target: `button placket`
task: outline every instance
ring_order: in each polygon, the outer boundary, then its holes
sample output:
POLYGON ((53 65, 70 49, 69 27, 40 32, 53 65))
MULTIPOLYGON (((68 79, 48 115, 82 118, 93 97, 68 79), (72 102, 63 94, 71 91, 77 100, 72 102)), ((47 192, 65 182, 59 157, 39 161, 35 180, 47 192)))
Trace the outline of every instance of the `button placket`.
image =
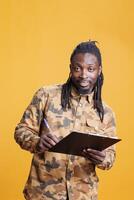
POLYGON ((80 131, 81 129, 81 119, 83 112, 83 108, 86 102, 86 98, 85 97, 81 97, 79 101, 76 109, 75 118, 74 124, 73 128, 76 130, 80 131))

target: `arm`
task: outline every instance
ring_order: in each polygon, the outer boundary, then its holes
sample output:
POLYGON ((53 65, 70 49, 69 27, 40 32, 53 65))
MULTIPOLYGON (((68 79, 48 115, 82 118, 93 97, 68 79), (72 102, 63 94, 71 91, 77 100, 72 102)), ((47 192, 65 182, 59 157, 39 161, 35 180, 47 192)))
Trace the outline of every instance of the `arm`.
MULTIPOLYGON (((101 169, 106 170, 110 169, 112 167, 115 160, 116 155, 115 146, 116 145, 113 145, 111 146, 105 150, 104 149, 105 154, 105 158, 104 159, 101 163, 96 165, 97 167, 101 169)), ((109 117, 109 119, 106 125, 106 127, 105 132, 108 133, 109 136, 114 136, 115 138, 116 134, 116 129, 115 120, 115 116, 113 112, 109 115, 111 115, 111 117, 109 117)))
MULTIPOLYGON (((84 150, 84 154, 99 168, 105 170, 107 170, 111 168, 112 167, 115 160, 116 153, 115 150, 115 145, 113 145, 111 146, 105 150, 103 151, 102 152, 91 149, 84 150)), ((104 132, 107 133, 108 136, 115 136, 115 118, 112 112, 108 114, 108 116, 104 122, 105 124, 105 128, 104 132)))
POLYGON ((22 118, 20 122, 17 126, 15 130, 14 137, 16 141, 21 147, 22 148, 31 152, 32 153, 34 153, 36 148, 36 146, 39 141, 40 137, 39 138, 39 133, 41 121, 43 117, 43 113, 46 105, 48 96, 44 93, 44 89, 42 88, 35 93, 35 94, 30 104, 25 111, 22 118))

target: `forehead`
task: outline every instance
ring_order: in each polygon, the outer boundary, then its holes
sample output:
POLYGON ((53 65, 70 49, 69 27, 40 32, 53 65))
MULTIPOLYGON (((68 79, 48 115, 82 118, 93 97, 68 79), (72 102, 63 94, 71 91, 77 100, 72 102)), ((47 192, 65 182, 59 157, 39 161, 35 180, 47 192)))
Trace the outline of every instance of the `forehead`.
POLYGON ((79 53, 77 54, 73 57, 73 58, 72 62, 75 63, 77 62, 78 63, 93 64, 98 64, 98 59, 97 58, 94 54, 88 53, 79 53))

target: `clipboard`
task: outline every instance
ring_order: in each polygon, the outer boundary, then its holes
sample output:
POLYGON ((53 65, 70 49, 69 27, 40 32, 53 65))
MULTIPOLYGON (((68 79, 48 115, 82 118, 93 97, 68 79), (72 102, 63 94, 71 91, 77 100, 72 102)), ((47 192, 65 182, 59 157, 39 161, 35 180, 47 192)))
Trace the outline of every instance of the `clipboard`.
POLYGON ((89 148, 101 151, 118 142, 122 140, 115 137, 101 136, 103 135, 88 133, 83 133, 75 131, 74 131, 72 132, 57 143, 56 145, 49 149, 49 151, 54 152, 68 154, 80 156, 82 156, 83 149, 89 148))

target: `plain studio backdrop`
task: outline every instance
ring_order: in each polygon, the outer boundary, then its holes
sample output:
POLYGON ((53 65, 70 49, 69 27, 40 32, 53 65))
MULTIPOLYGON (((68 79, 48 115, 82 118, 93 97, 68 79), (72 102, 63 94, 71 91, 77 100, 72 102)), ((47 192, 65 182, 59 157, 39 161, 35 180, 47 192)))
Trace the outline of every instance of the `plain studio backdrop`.
POLYGON ((100 1, 80 0, 1 0, 0 5, 0 78, 0 90, 1 94, 0 103, 0 189, 1 200, 24 200, 22 191, 28 176, 32 155, 28 152, 21 150, 14 140, 13 136, 15 126, 19 121, 25 109, 30 102, 35 91, 41 86, 65 82, 68 77, 69 69, 69 61, 70 55, 74 47, 80 42, 90 39, 98 41, 102 53, 103 69, 105 79, 103 90, 103 98, 113 109, 116 114, 117 128, 117 134, 123 140, 117 146, 117 154, 116 161, 112 169, 108 171, 97 170, 100 179, 99 192, 99 200, 124 200, 133 198, 134 162, 134 150, 133 146, 134 136, 133 108, 134 100, 134 95, 133 91, 134 85, 134 12, 134 2, 131 0, 102 0, 100 1))

